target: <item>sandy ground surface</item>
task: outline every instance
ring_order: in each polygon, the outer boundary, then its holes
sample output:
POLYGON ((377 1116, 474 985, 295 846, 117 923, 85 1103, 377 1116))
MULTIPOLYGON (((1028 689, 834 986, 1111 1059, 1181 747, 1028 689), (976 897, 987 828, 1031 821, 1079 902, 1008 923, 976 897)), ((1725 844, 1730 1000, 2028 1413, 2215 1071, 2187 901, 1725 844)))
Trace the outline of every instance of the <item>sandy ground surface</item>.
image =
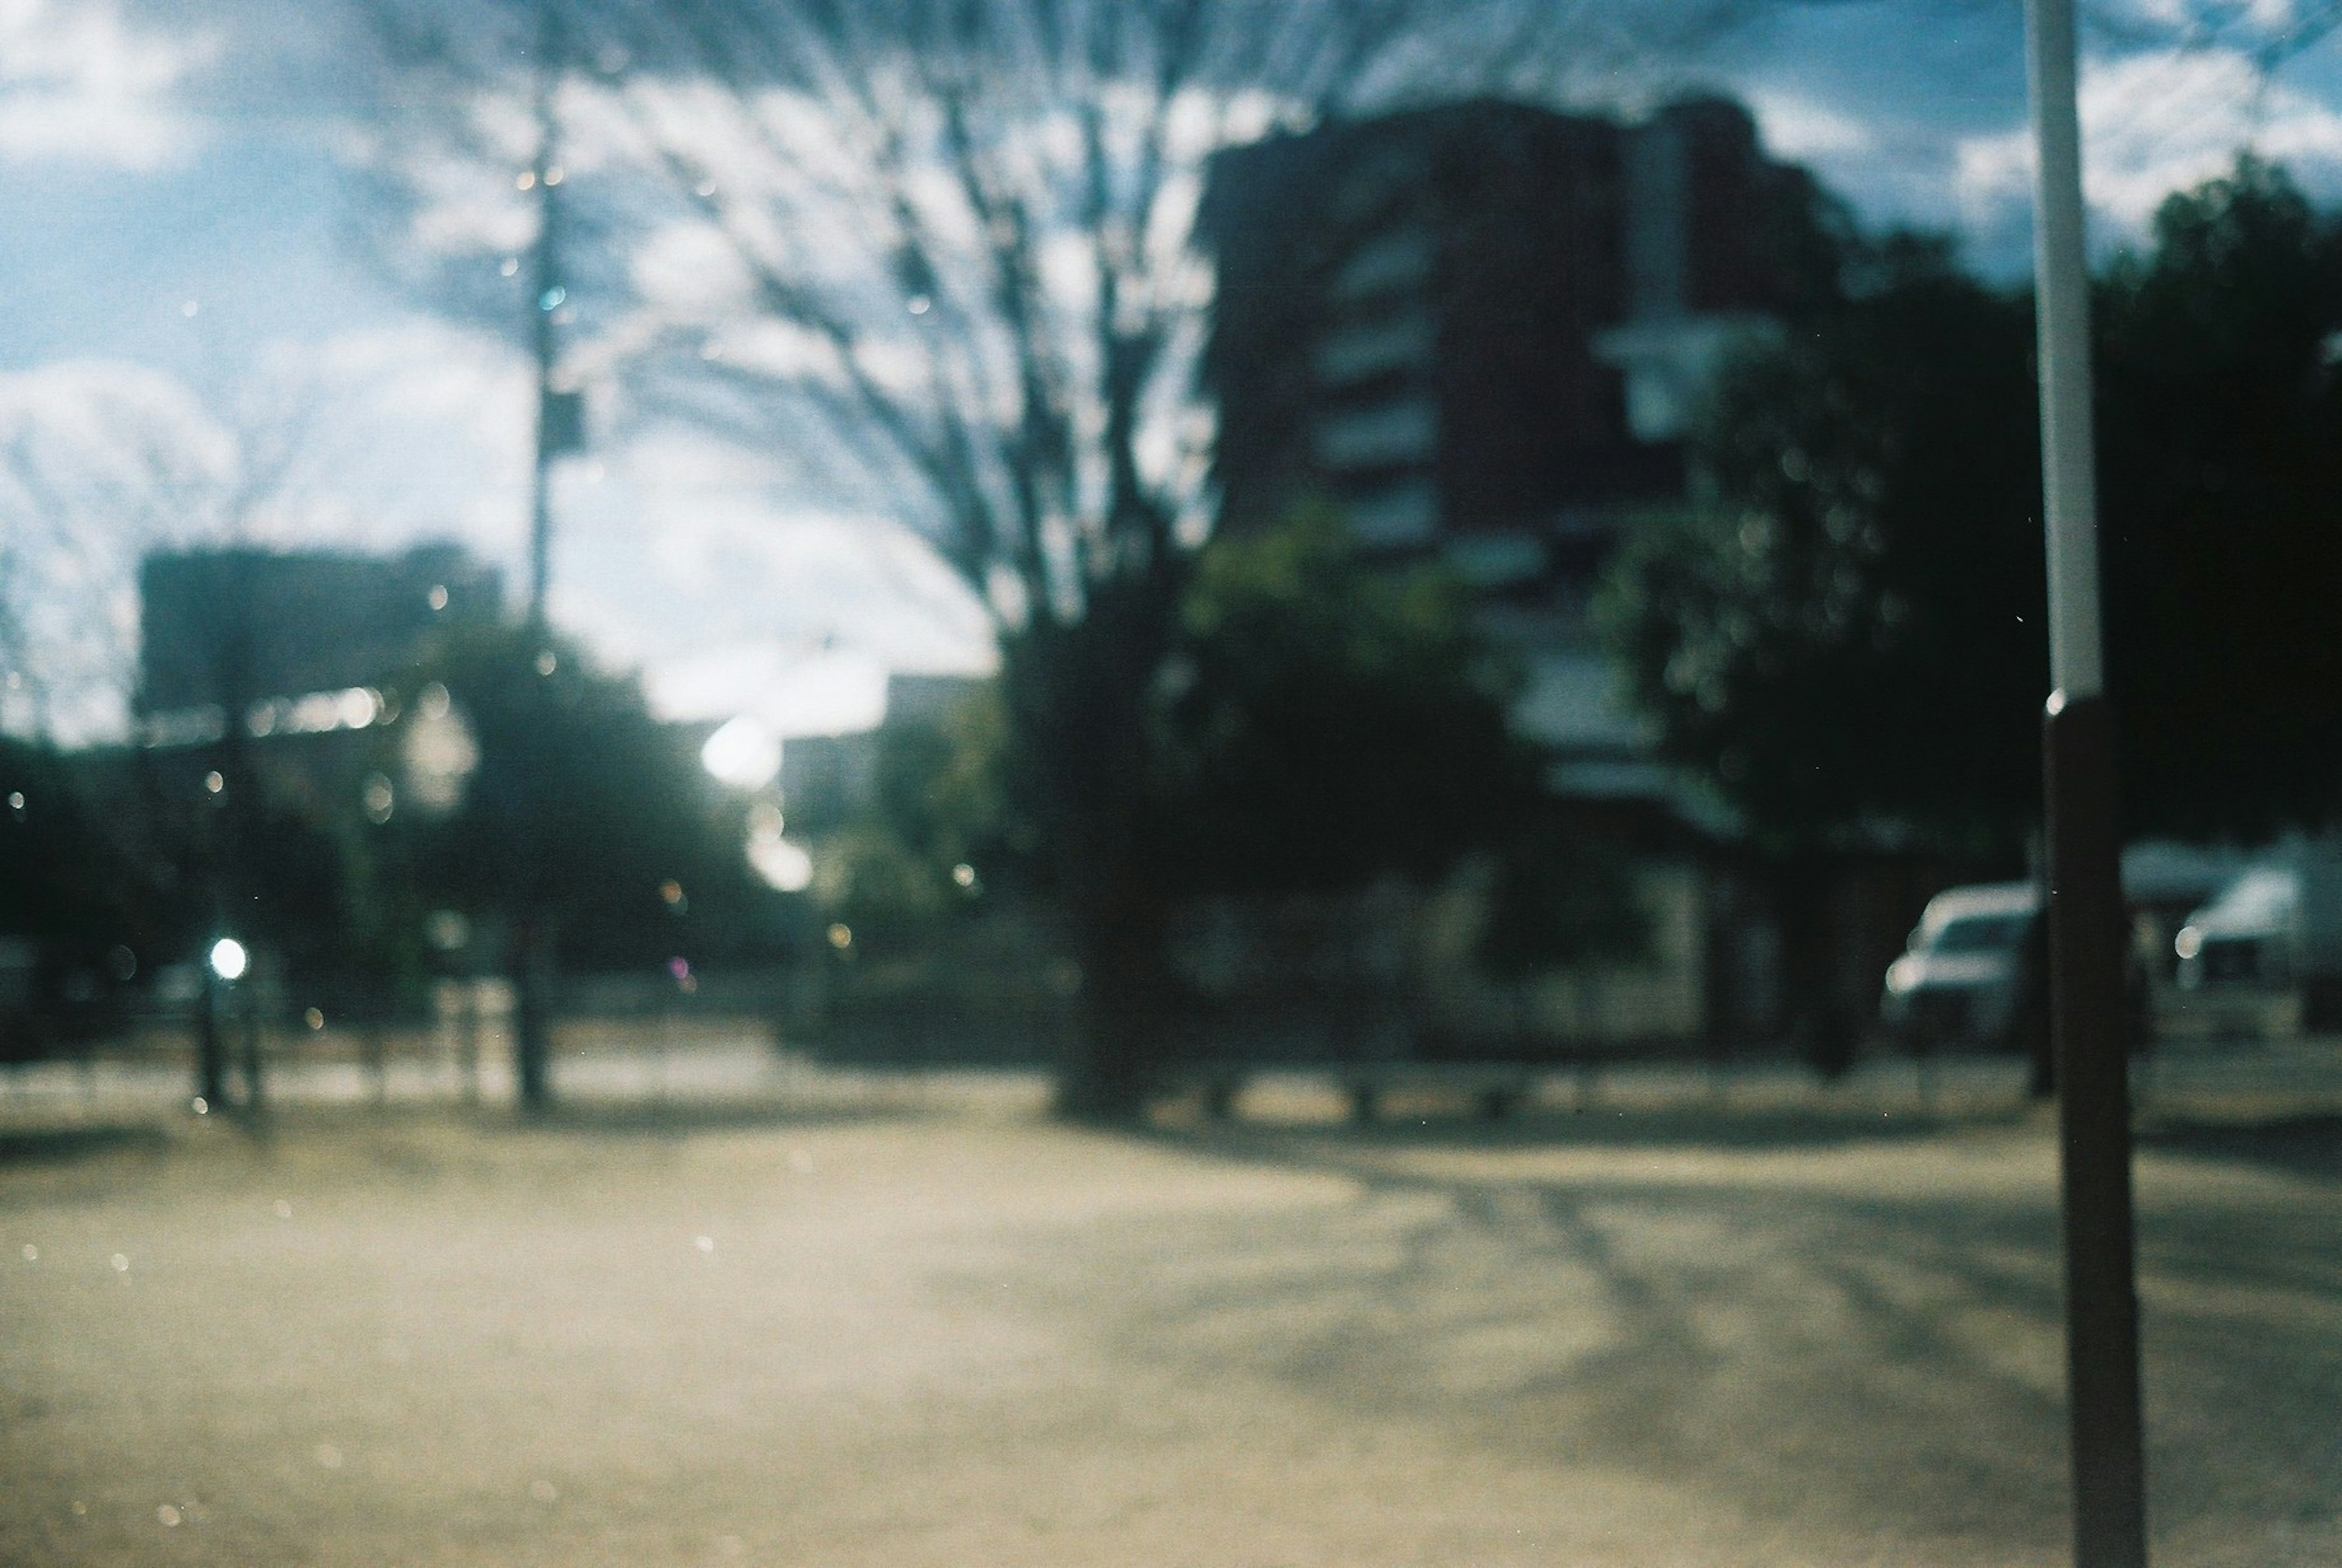
MULTIPOLYGON (((0 1563, 1074 1565, 2053 1564, 2067 1551, 2053 1156, 2046 1119, 1990 1107, 1930 1115, 1847 1103, 1607 1104, 1491 1126, 1430 1115, 1366 1132, 1306 1120, 1101 1136, 1041 1122, 1029 1084, 854 1109, 721 1105, 579 1110, 539 1129, 460 1109, 289 1108, 260 1139, 216 1116, 0 1134, 0 1563)), ((2174 1119, 2149 1137, 2139 1165, 2153 1522, 2159 1566, 2342 1563, 2342 1124, 2320 1114, 2239 1125, 2174 1119)))

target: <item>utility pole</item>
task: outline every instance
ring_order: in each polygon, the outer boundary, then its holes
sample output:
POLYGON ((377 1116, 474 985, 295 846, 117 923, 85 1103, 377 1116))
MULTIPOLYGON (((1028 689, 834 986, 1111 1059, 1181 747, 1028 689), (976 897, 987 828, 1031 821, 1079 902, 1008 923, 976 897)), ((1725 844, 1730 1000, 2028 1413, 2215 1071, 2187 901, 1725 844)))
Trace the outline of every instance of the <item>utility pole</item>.
POLYGON ((535 153, 527 178, 538 209, 538 229, 532 256, 530 288, 531 344, 535 375, 536 422, 532 469, 529 619, 532 630, 541 632, 545 628, 551 544, 550 470, 554 459, 576 444, 575 395, 557 392, 553 384, 557 348, 555 316, 567 300, 559 261, 560 193, 565 173, 559 162, 558 125, 555 95, 557 89, 560 35, 557 0, 539 0, 534 105, 537 132, 535 153))
POLYGON ((211 681, 223 716, 214 768, 203 779, 208 834, 213 931, 202 969, 205 985, 198 1034, 199 1094, 209 1109, 225 1111, 232 1042, 245 1084, 244 1113, 256 1117, 265 1106, 255 998, 239 987, 269 922, 256 921, 264 880, 256 865, 252 839, 261 786, 250 757, 249 711, 265 675, 255 667, 255 629, 258 623, 264 562, 255 551, 239 546, 216 555, 215 641, 209 652, 211 681), (222 944, 231 956, 231 973, 220 964, 222 944), (237 931, 253 945, 235 941, 237 931))
POLYGON ((2027 0, 2027 43, 2037 154, 2036 273, 2052 679, 2044 727, 2054 1055, 2059 1105, 2075 1562, 2078 1568, 2145 1568, 2147 1557, 2121 888, 2112 716, 2104 690, 2098 583, 2087 279, 2076 86, 2077 39, 2073 0, 2027 0))
MULTIPOLYGON (((538 135, 533 164, 522 183, 534 193, 540 221, 530 269, 529 312, 537 400, 531 492, 530 585, 527 624, 535 653, 540 722, 550 722, 548 681, 551 674, 547 600, 551 565, 550 470, 555 458, 582 444, 582 397, 555 387, 556 328, 568 297, 560 265, 561 186, 565 176, 559 161, 557 93, 562 55, 559 0, 538 0, 534 105, 538 135)), ((550 1103, 551 992, 556 940, 546 874, 549 848, 537 815, 553 781, 535 777, 525 782, 519 850, 521 871, 515 948, 515 1064, 520 1106, 526 1113, 541 1113, 550 1103)))

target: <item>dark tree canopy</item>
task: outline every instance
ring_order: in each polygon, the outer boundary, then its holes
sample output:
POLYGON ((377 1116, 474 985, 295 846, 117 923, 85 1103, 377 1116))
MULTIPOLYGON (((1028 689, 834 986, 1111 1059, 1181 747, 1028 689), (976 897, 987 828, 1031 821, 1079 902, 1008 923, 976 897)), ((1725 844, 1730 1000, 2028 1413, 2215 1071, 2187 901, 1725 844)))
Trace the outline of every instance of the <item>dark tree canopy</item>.
POLYGON ((456 640, 422 674, 441 682, 476 736, 478 760, 460 810, 445 820, 418 826, 413 840, 415 875, 432 897, 449 906, 491 915, 516 912, 523 895, 555 921, 565 957, 591 967, 638 964, 753 935, 770 900, 745 863, 746 802, 723 793, 700 766, 687 734, 652 717, 635 681, 600 672, 566 640, 516 626, 491 628, 456 640))
POLYGON ((1956 272, 1940 249, 1908 244, 1881 262, 1877 289, 1796 325, 1780 343, 1744 360, 1728 374, 1695 440, 1703 491, 1683 514, 1651 519, 1630 537, 1607 583, 1606 620, 1640 704, 1659 716, 1671 754, 1712 777, 1763 837, 1809 844, 1896 821, 1983 848, 2013 835, 2039 792, 2033 738, 2046 668, 2036 424, 2027 363, 2030 312, 1956 272))
POLYGON ((43 744, 0 734, 0 934, 93 954, 113 944, 162 939, 141 917, 161 901, 162 857, 138 853, 149 847, 107 830, 84 777, 94 770, 85 758, 81 765, 43 744))
POLYGON ((1125 871, 1160 906, 1198 896, 1350 893, 1390 875, 1435 884, 1474 852, 1500 862, 1487 956, 1508 973, 1524 974, 1571 957, 1634 950, 1640 928, 1620 868, 1562 823, 1540 780, 1542 755, 1510 729, 1507 714, 1518 674, 1474 631, 1466 588, 1436 569, 1398 570, 1358 556, 1336 514, 1316 510, 1278 527, 1213 541, 1187 569, 1134 744, 1115 772, 1068 774, 1066 756, 1100 756, 1095 748, 1036 753, 1037 727, 1084 713, 1086 659, 1126 654, 1122 637, 1006 664, 1001 698, 977 701, 945 731, 897 735, 881 755, 879 816, 899 847, 926 866, 929 893, 941 897, 954 859, 968 855, 995 875, 1056 890, 1081 864, 1056 849, 1093 809, 1130 812, 1125 871), (1113 797, 1076 807, 1065 794, 1073 780, 1113 797), (1023 684, 1045 678, 1073 683, 1036 701, 1023 684), (1024 731, 1008 723, 1006 710, 1021 701, 1034 710, 1024 731))
MULTIPOLYGON (((1894 839, 2005 860, 2038 814, 2038 719, 2048 682, 2030 301, 1997 294, 1953 268, 1944 249, 1904 240, 1865 259, 1868 285, 1728 373, 1695 443, 1706 489, 1683 514, 1653 520, 1621 553, 1607 589, 1608 626, 1640 704, 1659 717, 1671 754, 1713 779, 1764 840, 1781 846, 1894 839)), ((2342 809, 2342 649, 2329 633, 2334 584, 2342 581, 2342 411, 2332 366, 2342 315, 2342 255, 2334 231, 2277 171, 2246 160, 2232 175, 2167 202, 2150 254, 2123 257, 2097 291, 2100 528, 2110 686, 2120 724, 2127 832, 2254 837, 2342 809)))
POLYGON ((2154 251, 2123 259, 2102 287, 2099 315, 2100 486, 2106 562, 2110 688, 2123 722, 2127 811, 2137 827, 2197 835, 2260 836, 2283 824, 2332 820, 2342 809, 2342 644, 2334 622, 2342 577, 2342 231, 2311 207, 2279 169, 2247 159, 2228 176, 2168 200, 2156 217, 2154 251))
POLYGON ((1179 647, 1159 684, 1156 725, 1162 874, 1179 892, 1344 891, 1393 872, 1426 881, 1441 875, 1464 850, 1514 830, 1537 800, 1536 756, 1507 730, 1506 707, 1516 682, 1470 631, 1463 586, 1435 572, 1396 573, 1357 557, 1338 518, 1320 513, 1279 529, 1216 542, 1204 551, 1181 606, 1179 647))

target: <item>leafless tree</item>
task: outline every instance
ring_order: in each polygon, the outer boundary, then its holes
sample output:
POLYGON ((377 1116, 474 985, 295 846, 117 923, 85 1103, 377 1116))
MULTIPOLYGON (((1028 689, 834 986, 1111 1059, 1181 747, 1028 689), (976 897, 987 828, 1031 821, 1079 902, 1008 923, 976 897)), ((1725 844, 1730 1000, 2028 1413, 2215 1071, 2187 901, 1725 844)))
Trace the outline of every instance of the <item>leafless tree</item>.
POLYGON ((2264 80, 2318 45, 2342 25, 2342 0, 2315 0, 2304 5, 2270 5, 2246 0, 2183 0, 2179 5, 2147 4, 2140 0, 2098 0, 2084 9, 2088 25, 2098 39, 2126 49, 2230 50, 2247 58, 2264 80))
MULTIPOLYGON (((1195 385, 1213 277, 1190 233, 1210 155, 1273 129, 1476 95, 1584 104, 1655 88, 1687 50, 1738 23, 1755 0, 1636 5, 1583 0, 543 0, 497 12, 451 12, 427 0, 376 0, 405 132, 385 142, 385 162, 441 180, 458 153, 487 162, 475 196, 498 193, 505 216, 478 218, 468 275, 519 272, 511 186, 565 164, 565 211, 592 210, 611 249, 566 260, 620 292, 578 319, 566 353, 572 375, 598 373, 651 414, 685 417, 786 458, 809 487, 913 521, 993 611, 1002 641, 1011 727, 1084 968, 1091 1025, 1062 1083, 1070 1109, 1116 1114, 1132 1108, 1150 1060, 1163 909, 1139 866, 1144 702, 1167 647, 1185 557, 1208 529, 1210 418, 1195 385)), ((537 302, 579 311, 583 285, 537 302)))
POLYGON ((168 376, 128 366, 92 364, 52 367, 0 380, 0 663, 6 664, 0 719, 45 739, 83 740, 105 732, 115 706, 131 696, 137 654, 136 577, 139 561, 153 549, 203 542, 231 543, 250 537, 271 510, 285 504, 332 459, 331 444, 321 436, 322 388, 299 376, 255 379, 239 393, 207 404, 168 376))
POLYGON ((1280 126, 1476 94, 1580 102, 1649 87, 1685 50, 1739 21, 1749 0, 1628 8, 1581 0, 1435 5, 1426 0, 996 0, 772 4, 756 0, 555 0, 557 26, 536 5, 453 12, 425 0, 380 0, 381 30, 398 69, 409 181, 445 184, 465 162, 494 171, 473 185, 473 243, 438 253, 471 302, 522 303, 478 264, 504 250, 499 274, 517 275, 529 204, 508 187, 541 155, 532 138, 560 135, 595 193, 565 206, 592 213, 603 234, 571 238, 563 271, 598 270, 598 320, 580 322, 568 351, 579 372, 619 370, 638 398, 796 457, 813 484, 916 516, 943 555, 1015 626, 1034 615, 1079 619, 1093 584, 1161 557, 1202 523, 1206 413, 1196 404, 1193 371, 1212 279, 1189 235, 1204 164, 1216 150, 1280 126), (698 290, 645 288, 645 263, 683 255, 700 262, 698 290), (541 126, 524 110, 554 48, 555 119, 541 126))
POLYGON ((10 720, 42 738, 75 737, 86 721, 75 712, 126 693, 135 655, 135 608, 130 597, 138 555, 192 522, 225 483, 225 434, 155 377, 92 375, 63 387, 53 374, 40 389, 21 385, 0 410, 0 658, 6 660, 10 720))

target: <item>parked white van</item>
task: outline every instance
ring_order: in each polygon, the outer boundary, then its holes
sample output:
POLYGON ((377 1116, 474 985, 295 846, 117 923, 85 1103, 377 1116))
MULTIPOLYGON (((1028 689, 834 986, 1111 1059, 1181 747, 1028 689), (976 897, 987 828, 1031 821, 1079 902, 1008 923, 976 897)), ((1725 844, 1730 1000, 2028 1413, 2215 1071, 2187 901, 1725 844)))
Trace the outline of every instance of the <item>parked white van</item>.
POLYGON ((1951 887, 1929 901, 1906 950, 1887 969, 1879 1015, 1887 1034, 1907 1048, 1922 1051, 1947 1045, 1989 1049, 2025 1049, 2029 1043, 2026 1031, 2038 1023, 2044 979, 2041 890, 2032 882, 2021 882, 1951 887))

